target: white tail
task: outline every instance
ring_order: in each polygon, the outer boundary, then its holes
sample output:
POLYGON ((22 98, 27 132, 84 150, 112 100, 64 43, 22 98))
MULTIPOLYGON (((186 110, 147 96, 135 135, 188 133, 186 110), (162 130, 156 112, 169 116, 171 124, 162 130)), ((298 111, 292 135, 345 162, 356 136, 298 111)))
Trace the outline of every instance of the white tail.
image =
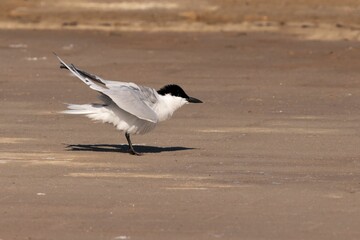
POLYGON ((68 110, 63 111, 60 113, 69 114, 91 114, 95 112, 100 106, 95 107, 97 106, 93 104, 84 104, 80 105, 76 104, 70 104, 66 107, 68 107, 68 110))
POLYGON ((85 115, 89 118, 96 121, 100 121, 104 123, 110 123, 116 126, 118 125, 120 120, 113 111, 106 106, 101 104, 84 104, 80 105, 76 104, 69 104, 68 106, 68 110, 63 111, 60 113, 71 114, 78 114, 85 115))

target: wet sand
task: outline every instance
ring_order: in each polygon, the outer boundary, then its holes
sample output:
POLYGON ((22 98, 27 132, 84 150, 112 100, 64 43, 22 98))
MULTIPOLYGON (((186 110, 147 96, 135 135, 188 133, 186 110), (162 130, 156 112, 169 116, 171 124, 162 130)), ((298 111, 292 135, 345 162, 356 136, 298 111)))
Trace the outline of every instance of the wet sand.
POLYGON ((360 62, 359 43, 348 41, 301 41, 286 35, 271 33, 236 32, 218 33, 161 33, 2 30, 0 42, 0 97, 1 101, 0 136, 0 239, 249 239, 358 239, 360 235, 358 224, 360 220, 359 122, 360 118, 360 62), (179 110, 172 119, 161 124, 150 134, 132 137, 136 149, 146 154, 138 157, 127 154, 125 137, 111 126, 93 122, 83 117, 57 114, 66 107, 63 103, 85 103, 97 101, 96 94, 59 67, 52 51, 57 52, 63 59, 104 78, 131 81, 156 88, 172 82, 179 84, 191 95, 203 100, 204 104, 188 105, 179 110))

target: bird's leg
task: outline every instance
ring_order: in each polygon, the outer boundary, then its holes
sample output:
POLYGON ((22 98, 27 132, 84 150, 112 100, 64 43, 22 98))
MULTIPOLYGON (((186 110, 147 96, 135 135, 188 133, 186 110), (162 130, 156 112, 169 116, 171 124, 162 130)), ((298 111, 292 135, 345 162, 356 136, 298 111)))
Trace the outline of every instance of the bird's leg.
POLYGON ((141 154, 135 151, 132 145, 131 139, 130 138, 130 134, 126 132, 125 135, 128 142, 129 148, 129 153, 133 155, 139 155, 137 156, 141 155, 141 154))

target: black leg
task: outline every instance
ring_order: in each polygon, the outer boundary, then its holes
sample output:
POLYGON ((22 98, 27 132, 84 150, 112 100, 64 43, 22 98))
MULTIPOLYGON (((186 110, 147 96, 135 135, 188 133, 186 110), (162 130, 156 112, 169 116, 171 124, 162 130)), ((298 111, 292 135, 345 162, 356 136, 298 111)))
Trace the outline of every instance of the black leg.
POLYGON ((129 133, 125 133, 126 138, 128 142, 129 148, 129 153, 133 155, 139 155, 137 156, 141 155, 141 154, 135 151, 132 145, 131 138, 130 140, 130 135, 129 133))

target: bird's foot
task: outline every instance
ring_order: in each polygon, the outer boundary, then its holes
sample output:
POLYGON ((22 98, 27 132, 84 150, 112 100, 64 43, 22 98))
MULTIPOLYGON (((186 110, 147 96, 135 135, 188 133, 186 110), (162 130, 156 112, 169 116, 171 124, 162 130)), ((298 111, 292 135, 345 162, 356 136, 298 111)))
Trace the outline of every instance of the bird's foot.
POLYGON ((129 152, 131 155, 140 156, 144 154, 139 153, 132 149, 129 149, 129 152))
POLYGON ((143 155, 135 151, 132 145, 130 137, 130 134, 126 132, 125 135, 129 145, 129 153, 133 155, 139 156, 143 155))

